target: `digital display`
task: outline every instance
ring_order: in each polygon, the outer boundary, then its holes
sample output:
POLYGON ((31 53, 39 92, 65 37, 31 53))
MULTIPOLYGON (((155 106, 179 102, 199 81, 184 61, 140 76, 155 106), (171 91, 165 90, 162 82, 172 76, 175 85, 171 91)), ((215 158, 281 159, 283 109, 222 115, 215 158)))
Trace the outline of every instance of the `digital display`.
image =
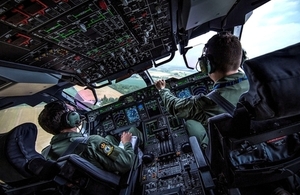
POLYGON ((127 108, 126 107, 125 112, 127 117, 130 124, 136 122, 140 120, 140 117, 138 112, 136 106, 131 107, 127 108))
POLYGON ((169 116, 168 118, 169 124, 172 129, 179 127, 182 125, 182 121, 180 120, 179 119, 179 118, 173 116, 169 116))
POLYGON ((197 95, 204 94, 204 95, 208 93, 207 86, 206 88, 205 84, 201 85, 200 85, 193 87, 193 89, 192 90, 194 95, 197 95))
POLYGON ((115 112, 112 114, 113 118, 114 122, 115 120, 116 127, 121 127, 127 125, 128 125, 128 120, 127 122, 126 116, 124 112, 124 110, 119 110, 121 111, 115 112))
POLYGON ((176 96, 179 98, 187 98, 192 96, 191 92, 190 92, 189 88, 186 88, 182 89, 176 92, 176 96))
POLYGON ((152 120, 154 121, 150 121, 146 123, 145 124, 144 129, 146 130, 147 134, 147 135, 151 135, 155 132, 154 131, 158 129, 158 121, 156 120, 152 120))
POLYGON ((154 116, 160 115, 161 113, 160 109, 159 108, 158 102, 156 100, 152 100, 150 101, 145 103, 146 109, 150 118, 154 116))
POLYGON ((114 129, 114 125, 112 119, 110 119, 105 121, 102 123, 103 129, 106 131, 104 132, 110 131, 114 129))
POLYGON ((137 106, 138 111, 140 115, 140 117, 143 121, 143 119, 147 119, 148 117, 147 113, 143 104, 144 103, 139 103, 137 106))
POLYGON ((145 111, 144 107, 142 103, 139 103, 137 106, 139 112, 141 112, 145 111))

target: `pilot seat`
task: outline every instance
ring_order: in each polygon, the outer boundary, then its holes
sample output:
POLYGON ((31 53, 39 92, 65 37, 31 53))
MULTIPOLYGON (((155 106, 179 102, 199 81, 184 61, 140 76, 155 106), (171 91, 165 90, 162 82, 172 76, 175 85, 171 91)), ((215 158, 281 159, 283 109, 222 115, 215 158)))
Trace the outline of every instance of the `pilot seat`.
POLYGON ((37 128, 35 124, 31 123, 25 123, 16 127, 10 131, 0 135, 0 194, 13 195, 41 194, 46 195, 66 194, 75 195, 93 195, 97 194, 116 195, 131 194, 132 186, 134 171, 130 171, 125 177, 100 169, 79 156, 75 154, 71 154, 61 157, 56 161, 47 160, 35 150, 35 145, 37 134, 37 128))
POLYGON ((298 85, 300 82, 300 43, 290 46, 246 61, 243 66, 249 81, 250 89, 241 96, 237 105, 233 106, 234 111, 215 116, 209 119, 209 126, 208 133, 210 140, 209 145, 205 151, 205 155, 212 172, 219 194, 270 194, 278 187, 283 188, 291 194, 300 194, 299 184, 300 156, 300 91, 298 85))

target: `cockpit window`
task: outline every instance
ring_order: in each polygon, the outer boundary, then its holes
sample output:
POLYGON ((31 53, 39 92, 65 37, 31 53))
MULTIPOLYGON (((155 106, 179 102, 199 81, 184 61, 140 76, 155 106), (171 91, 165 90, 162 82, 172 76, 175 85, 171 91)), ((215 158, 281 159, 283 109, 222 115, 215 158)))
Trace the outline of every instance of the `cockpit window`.
POLYGON ((132 76, 120 82, 112 81, 112 83, 103 87, 95 88, 95 94, 98 98, 95 98, 91 90, 86 89, 85 87, 77 86, 72 87, 64 90, 64 92, 67 96, 72 97, 73 100, 74 98, 74 102, 79 108, 87 110, 89 110, 83 107, 94 109, 108 105, 117 101, 122 96, 135 91, 143 88, 147 86, 146 85, 145 81, 141 78, 141 76, 137 74, 133 74, 132 76))
MULTIPOLYGON (((149 73, 154 81, 161 79, 177 78, 178 79, 194 74, 200 71, 198 64, 198 58, 201 57, 203 48, 206 43, 210 37, 217 33, 212 31, 205 34, 195 38, 189 40, 189 44, 185 47, 190 49, 186 52, 186 63, 184 60, 183 55, 180 54, 178 50, 175 52, 175 56, 174 57, 171 61, 160 66, 149 69, 149 73)), ((160 60, 158 63, 163 61, 164 60, 160 60)))
POLYGON ((272 0, 258 8, 253 11, 253 13, 244 26, 242 35, 241 40, 243 47, 246 51, 249 58, 253 58, 282 48, 300 42, 300 19, 300 1, 296 0, 272 0))

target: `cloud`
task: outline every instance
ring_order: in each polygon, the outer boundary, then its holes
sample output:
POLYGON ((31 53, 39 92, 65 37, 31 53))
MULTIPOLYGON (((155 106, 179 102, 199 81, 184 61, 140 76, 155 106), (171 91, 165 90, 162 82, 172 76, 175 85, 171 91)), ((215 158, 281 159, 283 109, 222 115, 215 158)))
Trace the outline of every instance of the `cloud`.
POLYGON ((247 52, 249 58, 251 58, 279 49, 286 47, 286 46, 300 42, 300 23, 299 19, 300 15, 300 2, 297 0, 272 0, 253 11, 253 14, 244 26, 243 32, 241 40, 242 44, 244 48, 247 52))

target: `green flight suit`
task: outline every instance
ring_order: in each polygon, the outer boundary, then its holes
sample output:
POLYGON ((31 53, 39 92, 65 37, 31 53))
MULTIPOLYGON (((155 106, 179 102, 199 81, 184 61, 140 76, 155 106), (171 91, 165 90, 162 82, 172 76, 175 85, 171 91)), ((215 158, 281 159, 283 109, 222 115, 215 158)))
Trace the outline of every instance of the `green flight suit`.
MULTIPOLYGON (((125 173, 131 169, 134 166, 136 155, 132 147, 131 141, 124 144, 124 149, 117 146, 121 143, 115 137, 111 136, 102 137, 98 135, 90 135, 88 139, 86 144, 81 144, 77 146, 73 153, 80 155, 80 156, 93 164, 99 168, 104 169, 108 171, 115 172, 125 173)), ((42 153, 47 159, 55 160, 59 157, 62 156, 72 142, 78 137, 82 137, 82 133, 71 132, 67 133, 62 133, 53 136, 50 142, 52 146, 51 152, 47 155, 43 149, 42 153)), ((142 134, 137 128, 133 127, 128 131, 137 136, 142 142, 142 134)))
MULTIPOLYGON (((208 144, 208 138, 206 133, 207 125, 207 119, 211 117, 225 112, 221 107, 217 105, 211 100, 202 94, 190 97, 191 98, 178 98, 174 95, 173 95, 169 89, 165 88, 160 90, 160 95, 166 108, 169 113, 180 118, 186 119, 186 127, 188 132, 190 136, 196 136, 197 139, 200 145, 204 147, 208 144)), ((217 81, 213 86, 219 93, 222 96, 234 105, 236 105, 238 101, 241 94, 249 90, 249 84, 248 80, 242 79, 246 77, 243 71, 237 71, 239 72, 225 77, 217 81), (235 84, 224 85, 226 83, 231 83, 230 82, 235 84), (223 86, 219 88, 218 86, 223 86), (238 81, 240 82, 233 82, 238 81)))

